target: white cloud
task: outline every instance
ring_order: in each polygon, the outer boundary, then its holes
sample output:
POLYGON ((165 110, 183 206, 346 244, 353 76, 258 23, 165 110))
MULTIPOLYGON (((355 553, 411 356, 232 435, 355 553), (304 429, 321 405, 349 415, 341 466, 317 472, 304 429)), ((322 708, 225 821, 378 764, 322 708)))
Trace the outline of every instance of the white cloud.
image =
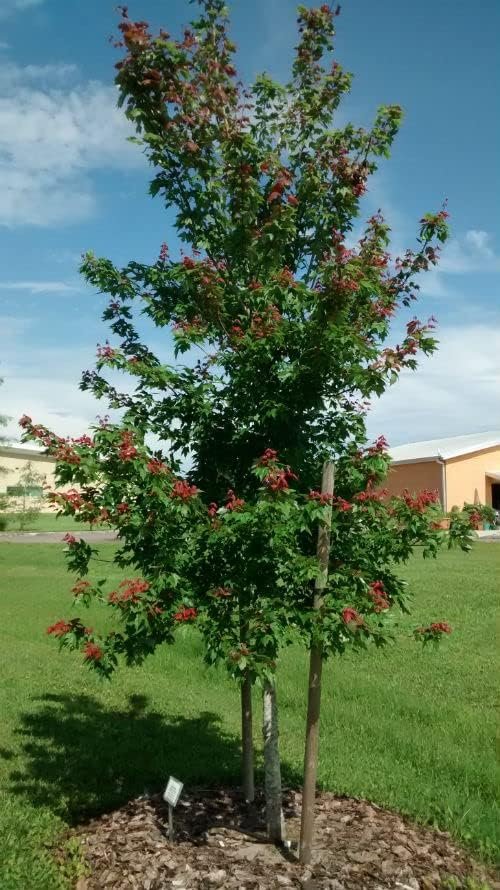
POLYGON ((480 256, 491 258, 495 257, 494 251, 490 245, 491 235, 485 231, 481 230, 470 230, 466 232, 465 239, 466 243, 471 246, 476 253, 480 256))
POLYGON ((56 65, 17 67, 9 64, 0 67, 0 180, 5 184, 0 194, 0 225, 11 227, 25 224, 45 226, 82 220, 92 215, 96 208, 96 196, 89 174, 93 171, 104 168, 129 168, 140 162, 140 154, 125 140, 131 131, 123 113, 116 108, 116 90, 96 82, 75 85, 70 88, 61 87, 78 71, 71 65, 56 65))
POLYGON ((68 87, 69 81, 75 81, 80 71, 75 64, 64 63, 54 64, 20 66, 10 61, 3 61, 0 67, 0 90, 4 96, 8 89, 34 85, 39 89, 43 87, 54 87, 58 85, 68 87))
MULTIPOLYGON (((11 347, 13 341, 5 334, 5 362, 0 367, 0 374, 4 382, 0 389, 0 412, 12 417, 5 431, 6 435, 14 441, 21 435, 17 420, 25 413, 32 417, 38 423, 44 424, 63 436, 75 436, 83 434, 95 420, 97 414, 106 414, 105 408, 88 393, 81 392, 78 387, 82 369, 93 363, 94 353, 92 349, 64 348, 38 349, 35 356, 30 350, 25 351, 11 347)), ((14 336, 14 343, 19 343, 21 331, 15 329, 15 319, 11 319, 13 326, 11 332, 14 336)))
POLYGON ((443 327, 439 332, 440 350, 432 357, 423 359, 417 371, 403 373, 399 382, 374 403, 369 418, 370 435, 385 434, 391 445, 437 437, 484 431, 500 424, 500 327, 495 319, 491 324, 486 320, 471 325, 443 327))
POLYGON ((8 423, 5 433, 12 441, 19 439, 20 431, 17 420, 25 413, 32 417, 38 423, 42 423, 62 436, 78 436, 87 431, 98 413, 106 413, 90 395, 79 390, 75 381, 67 381, 47 376, 28 376, 14 380, 4 377, 4 383, 0 392, 1 411, 13 419, 8 423))
POLYGON ((445 277, 438 267, 430 267, 429 269, 418 276, 418 282, 420 286, 420 295, 436 298, 443 298, 453 296, 453 293, 448 284, 445 283, 445 277))
POLYGON ((50 294, 74 292, 82 290, 81 286, 76 285, 61 281, 15 281, 13 282, 0 282, 0 289, 11 291, 25 291, 34 295, 39 294, 50 294))
POLYGON ((485 272, 496 271, 500 269, 500 257, 496 255, 491 243, 492 239, 491 235, 484 230, 467 230, 464 236, 451 239, 444 247, 439 265, 440 272, 454 275, 458 275, 473 272, 485 272))
MULTIPOLYGON (((109 411, 106 400, 98 401, 90 392, 83 392, 78 388, 83 368, 94 368, 96 349, 91 344, 79 347, 50 347, 39 344, 35 350, 23 344, 32 342, 35 320, 0 315, 0 378, 4 379, 0 390, 0 413, 11 418, 5 433, 12 441, 20 438, 18 419, 25 413, 62 436, 78 436, 88 431, 91 425, 95 424, 97 416, 109 414, 112 418, 119 418, 120 411, 109 411)), ((106 377, 120 392, 132 393, 136 385, 135 378, 117 371, 108 371, 106 377)), ((173 362, 174 358, 171 347, 163 341, 151 342, 151 347, 163 362, 173 362)))
POLYGON ((2 165, 0 160, 0 177, 8 177, 8 185, 0 194, 0 224, 12 228, 23 225, 31 225, 45 227, 65 223, 75 223, 89 218, 95 213, 97 204, 90 182, 84 181, 76 183, 66 176, 56 174, 52 175, 42 171, 24 171, 12 169, 10 165, 2 165))
POLYGON ((492 237, 487 231, 470 229, 462 236, 450 239, 444 246, 438 266, 422 274, 419 279, 422 295, 437 297, 446 297, 453 296, 453 291, 449 283, 449 276, 459 276, 474 273, 494 273, 500 271, 500 257, 496 254, 492 244, 492 237))
POLYGON ((45 0, 0 0, 0 19, 7 18, 8 16, 17 12, 22 12, 27 11, 41 5, 45 0))

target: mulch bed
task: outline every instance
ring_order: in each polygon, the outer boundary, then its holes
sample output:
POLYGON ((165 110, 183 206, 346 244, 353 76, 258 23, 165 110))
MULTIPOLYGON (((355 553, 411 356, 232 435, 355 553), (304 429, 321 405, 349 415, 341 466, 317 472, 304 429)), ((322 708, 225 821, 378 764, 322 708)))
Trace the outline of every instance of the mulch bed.
MULTIPOLYGON (((467 876, 500 890, 500 880, 453 843, 449 834, 419 826, 394 813, 367 802, 323 793, 318 797, 314 862, 308 867, 299 865, 294 850, 280 850, 264 841, 262 800, 258 801, 251 816, 236 791, 198 788, 184 794, 175 812, 176 841, 172 844, 167 838, 167 808, 160 796, 138 798, 117 811, 104 815, 77 829, 75 833, 80 841, 91 875, 78 881, 78 890, 203 890, 278 890, 282 888, 316 890, 435 890, 450 875, 456 877, 459 888, 467 876)), ((300 822, 300 794, 291 791, 286 794, 287 829, 292 840, 298 838, 300 822)))

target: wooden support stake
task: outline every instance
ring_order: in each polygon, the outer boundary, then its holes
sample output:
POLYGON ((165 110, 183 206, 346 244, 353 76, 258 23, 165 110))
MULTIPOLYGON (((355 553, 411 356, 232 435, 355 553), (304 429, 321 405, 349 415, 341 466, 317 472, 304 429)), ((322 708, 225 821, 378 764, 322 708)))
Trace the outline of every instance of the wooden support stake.
MULTIPOLYGON (((309 864, 311 860, 314 825, 314 817, 319 736, 322 665, 322 643, 313 639, 310 654, 310 661, 304 771, 299 857, 301 864, 309 864)), ((315 585, 314 610, 320 610, 323 600, 323 592, 327 585, 330 545, 332 507, 330 503, 325 522, 319 527, 317 544, 318 574, 315 585)), ((323 468, 321 493, 332 498, 334 487, 334 464, 330 461, 326 461, 323 468)))

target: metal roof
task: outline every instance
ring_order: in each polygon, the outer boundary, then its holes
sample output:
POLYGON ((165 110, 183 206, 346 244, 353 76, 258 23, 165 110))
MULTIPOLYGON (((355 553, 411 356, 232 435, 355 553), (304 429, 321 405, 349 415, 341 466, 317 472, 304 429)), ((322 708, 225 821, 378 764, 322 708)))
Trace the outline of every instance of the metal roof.
POLYGON ((28 460, 32 458, 45 461, 55 462, 55 458, 52 456, 47 454, 44 450, 18 443, 14 446, 6 445, 0 445, 0 455, 7 457, 11 457, 22 458, 28 460))
POLYGON ((395 464, 435 460, 446 460, 462 456, 493 447, 500 447, 500 429, 486 432, 446 438, 441 438, 411 443, 394 447, 389 449, 390 456, 395 464))

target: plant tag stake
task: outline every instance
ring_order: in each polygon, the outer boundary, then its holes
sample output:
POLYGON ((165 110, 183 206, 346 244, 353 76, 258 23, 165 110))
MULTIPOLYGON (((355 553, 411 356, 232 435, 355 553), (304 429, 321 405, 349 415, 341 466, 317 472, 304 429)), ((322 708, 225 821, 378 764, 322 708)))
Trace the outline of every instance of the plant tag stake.
POLYGON ((168 804, 168 813, 169 835, 170 842, 174 840, 173 816, 173 812, 179 800, 184 784, 170 775, 163 797, 164 801, 168 804))

